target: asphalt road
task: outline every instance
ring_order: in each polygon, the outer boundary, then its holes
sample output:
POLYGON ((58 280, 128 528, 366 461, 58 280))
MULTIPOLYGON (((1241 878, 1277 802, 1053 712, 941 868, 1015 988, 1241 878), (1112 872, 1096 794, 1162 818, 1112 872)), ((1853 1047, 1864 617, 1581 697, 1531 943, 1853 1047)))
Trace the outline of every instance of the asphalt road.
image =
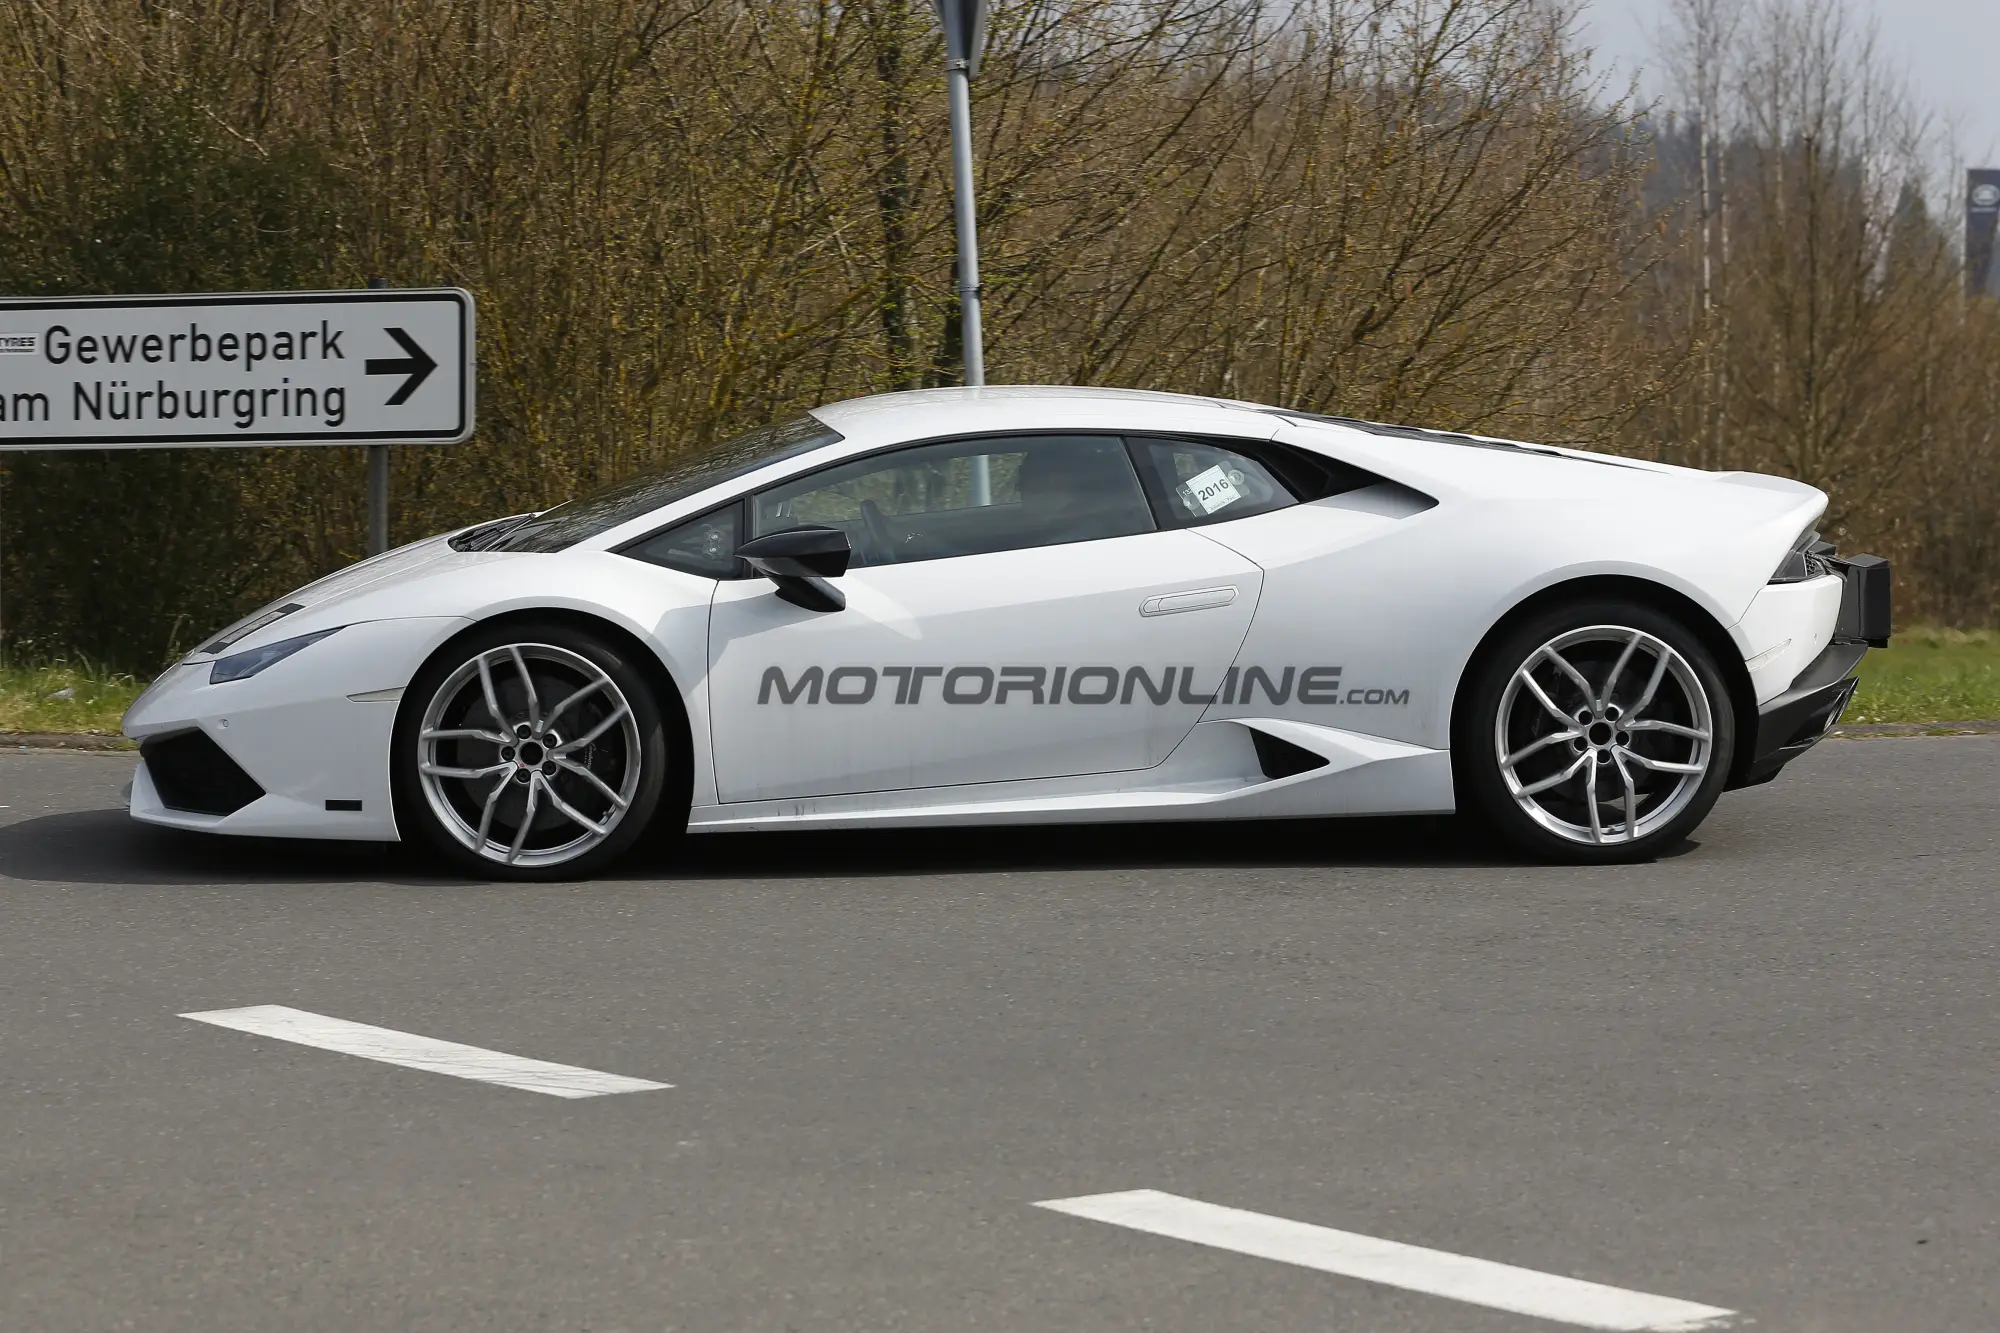
POLYGON ((497 886, 445 881, 385 849, 216 842, 140 828, 115 808, 128 757, 0 753, 0 1330, 212 1333, 337 1330, 1330 1330, 1395 1333, 1556 1329, 1557 1323, 1056 1213, 1035 1202, 1140 1188, 1741 1312, 1758 1330, 1923 1333, 2000 1327, 2000 737, 1829 742, 1770 787, 1728 795, 1693 847, 1652 865, 1592 872, 1509 864, 1440 821, 911 835, 717 836, 690 844, 684 860, 585 885, 497 886), (177 1015, 265 1003, 674 1086, 570 1101, 225 1030, 177 1015))

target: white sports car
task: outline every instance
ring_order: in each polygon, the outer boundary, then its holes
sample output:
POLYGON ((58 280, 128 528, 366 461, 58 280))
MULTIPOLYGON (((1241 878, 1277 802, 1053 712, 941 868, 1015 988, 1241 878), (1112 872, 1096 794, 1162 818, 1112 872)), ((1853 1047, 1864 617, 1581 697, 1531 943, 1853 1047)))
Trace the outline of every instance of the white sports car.
POLYGON ((1077 387, 921 391, 848 401, 754 431, 690 461, 551 508, 428 539, 340 571, 225 630, 158 679, 124 719, 142 749, 129 809, 147 822, 225 834, 421 842, 475 875, 580 877, 660 831, 1257 818, 1469 811, 1533 855, 1582 863, 1637 860, 1684 838, 1726 788, 1766 781, 1831 727, 1854 688, 1852 668, 1889 634, 1889 568, 1878 557, 1837 557, 1814 531, 1827 496, 1802 483, 1193 397, 1077 387))

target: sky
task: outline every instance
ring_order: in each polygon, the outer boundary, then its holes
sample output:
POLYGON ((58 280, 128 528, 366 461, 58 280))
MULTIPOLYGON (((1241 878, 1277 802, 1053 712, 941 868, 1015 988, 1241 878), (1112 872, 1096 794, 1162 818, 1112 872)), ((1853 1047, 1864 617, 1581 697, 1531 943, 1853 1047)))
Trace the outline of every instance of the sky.
MULTIPOLYGON (((1928 110, 1953 129, 1953 141, 1969 166, 2000 166, 2000 62, 2000 0, 1850 0, 1858 17, 1872 13, 1878 22, 1881 45, 1887 57, 1901 65, 1928 110)), ((1665 9, 1664 0, 1590 0, 1579 25, 1584 42, 1597 48, 1601 68, 1615 71, 1621 84, 1629 73, 1642 72, 1642 90, 1656 93, 1658 84, 1644 78, 1642 71, 1653 62, 1653 35, 1661 25, 1665 9)))

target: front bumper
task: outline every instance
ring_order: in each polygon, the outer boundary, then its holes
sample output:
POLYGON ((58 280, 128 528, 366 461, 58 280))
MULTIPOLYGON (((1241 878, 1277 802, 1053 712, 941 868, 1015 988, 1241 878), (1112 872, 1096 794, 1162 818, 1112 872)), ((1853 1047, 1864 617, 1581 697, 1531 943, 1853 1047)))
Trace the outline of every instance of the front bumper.
POLYGON ((359 622, 248 679, 211 685, 208 661, 183 662, 161 677, 127 712, 123 730, 141 744, 142 759, 131 788, 129 813, 145 822, 217 834, 389 841, 398 839, 391 798, 390 745, 401 689, 436 646, 471 622, 458 618, 433 617, 359 622))
POLYGON ((1837 722, 1859 684, 1853 673, 1870 646, 1886 647, 1891 633, 1890 572, 1887 560, 1864 555, 1831 562, 1842 578, 1840 609, 1830 642, 1782 693, 1760 704, 1754 724, 1743 737, 1744 752, 1731 787, 1755 785, 1771 780, 1789 763, 1818 743, 1837 722))

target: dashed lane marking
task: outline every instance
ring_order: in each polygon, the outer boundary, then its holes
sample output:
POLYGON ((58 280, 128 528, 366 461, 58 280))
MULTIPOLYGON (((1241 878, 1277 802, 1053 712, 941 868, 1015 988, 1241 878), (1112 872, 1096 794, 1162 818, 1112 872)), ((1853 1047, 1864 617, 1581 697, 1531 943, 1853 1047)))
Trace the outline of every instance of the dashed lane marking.
POLYGON ((1038 1207, 1217 1248, 1526 1315, 1622 1333, 1682 1333, 1723 1328, 1737 1316, 1733 1310, 1647 1294, 1208 1203, 1153 1190, 1143 1189, 1040 1202, 1038 1207))
POLYGON ((278 1005, 263 1005, 186 1014, 182 1018, 396 1065, 570 1099, 671 1088, 668 1084, 538 1060, 345 1020, 278 1005))

